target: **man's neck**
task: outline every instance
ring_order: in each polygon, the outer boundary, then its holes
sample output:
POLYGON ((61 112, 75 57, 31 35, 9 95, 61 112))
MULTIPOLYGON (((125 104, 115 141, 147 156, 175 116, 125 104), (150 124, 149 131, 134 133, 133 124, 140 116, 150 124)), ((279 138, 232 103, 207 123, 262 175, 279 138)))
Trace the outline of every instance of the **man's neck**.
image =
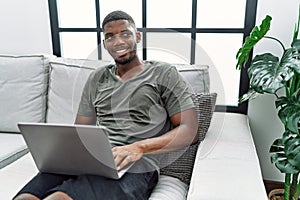
POLYGON ((116 64, 116 75, 120 77, 121 79, 125 81, 130 79, 134 77, 143 71, 144 67, 144 63, 142 62, 138 59, 134 59, 129 63, 123 65, 121 64, 116 64))

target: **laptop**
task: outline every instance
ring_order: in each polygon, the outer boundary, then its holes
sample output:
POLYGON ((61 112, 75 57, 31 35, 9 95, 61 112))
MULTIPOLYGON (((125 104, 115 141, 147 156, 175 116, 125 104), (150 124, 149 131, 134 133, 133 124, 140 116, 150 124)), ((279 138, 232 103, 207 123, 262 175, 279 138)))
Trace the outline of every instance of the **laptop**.
POLYGON ((99 175, 114 179, 118 179, 122 177, 132 164, 118 171, 116 167, 111 149, 112 147, 107 136, 105 127, 101 126, 82 125, 72 124, 37 123, 18 122, 18 126, 31 153, 37 167, 40 172, 55 173, 59 174, 76 175, 86 174, 99 175))

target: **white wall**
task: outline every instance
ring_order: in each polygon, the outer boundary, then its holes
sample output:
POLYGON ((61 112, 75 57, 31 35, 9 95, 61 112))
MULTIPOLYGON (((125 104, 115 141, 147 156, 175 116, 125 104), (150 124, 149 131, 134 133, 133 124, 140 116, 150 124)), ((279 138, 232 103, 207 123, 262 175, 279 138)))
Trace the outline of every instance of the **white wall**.
MULTIPOLYGON (((264 179, 276 181, 284 181, 284 177, 271 162, 269 150, 274 139, 280 137, 283 131, 283 127, 277 116, 277 112, 275 109, 274 96, 269 95, 260 96, 249 103, 248 113, 250 120, 250 124, 259 156, 264 179)), ((258 0, 257 21, 258 26, 267 14, 272 17, 271 26, 270 30, 267 35, 276 37, 282 41, 287 49, 290 45, 293 34, 294 25, 297 21, 298 13, 299 0, 258 0)), ((254 50, 254 54, 260 54, 268 51, 278 56, 282 55, 282 49, 278 43, 270 40, 262 40, 254 50)))
POLYGON ((0 0, 0 54, 51 54, 52 52, 51 34, 50 27, 48 7, 48 0, 0 0))

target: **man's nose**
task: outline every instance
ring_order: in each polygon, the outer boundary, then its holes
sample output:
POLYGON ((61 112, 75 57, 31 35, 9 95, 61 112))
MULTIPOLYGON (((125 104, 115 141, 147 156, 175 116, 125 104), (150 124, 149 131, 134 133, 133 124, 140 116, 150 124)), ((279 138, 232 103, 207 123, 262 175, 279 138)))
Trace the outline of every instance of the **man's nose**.
POLYGON ((124 38, 122 38, 119 34, 115 34, 117 35, 114 35, 114 44, 117 44, 124 43, 124 38))

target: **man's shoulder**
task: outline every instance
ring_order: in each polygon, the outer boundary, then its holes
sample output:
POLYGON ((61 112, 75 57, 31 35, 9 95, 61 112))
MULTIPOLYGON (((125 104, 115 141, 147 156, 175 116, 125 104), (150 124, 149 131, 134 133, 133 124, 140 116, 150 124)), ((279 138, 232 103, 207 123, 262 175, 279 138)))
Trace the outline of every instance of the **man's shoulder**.
POLYGON ((102 76, 108 72, 109 72, 109 69, 113 67, 113 64, 106 64, 108 65, 104 65, 97 68, 93 71, 91 73, 90 78, 93 79, 98 78, 102 76))
POLYGON ((176 71, 176 67, 172 64, 167 62, 152 60, 148 61, 145 62, 150 65, 151 65, 151 68, 154 69, 160 70, 163 71, 168 71, 172 69, 175 69, 176 71))

